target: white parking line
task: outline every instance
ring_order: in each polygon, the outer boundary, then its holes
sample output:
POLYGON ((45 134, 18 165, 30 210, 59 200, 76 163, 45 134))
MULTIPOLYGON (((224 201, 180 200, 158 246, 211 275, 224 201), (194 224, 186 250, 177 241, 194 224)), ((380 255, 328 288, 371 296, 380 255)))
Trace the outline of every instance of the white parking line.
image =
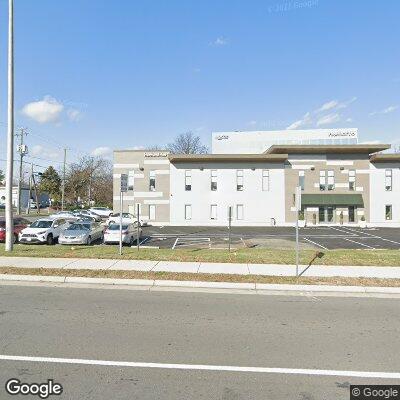
POLYGON ((322 248, 326 250, 330 250, 328 248, 324 246, 309 239, 305 237, 304 240, 306 240, 311 243, 322 248))
POLYGON ((357 241, 346 238, 343 238, 344 240, 355 243, 360 245, 371 249, 375 249, 374 247, 367 245, 357 241))
POLYGON ((179 238, 176 238, 176 239, 172 247, 172 249, 175 249, 175 247, 178 242, 179 238))
POLYGON ((174 369, 183 370, 196 370, 234 372, 249 372, 254 373, 277 374, 312 375, 323 376, 338 376, 351 377, 389 379, 400 379, 400 372, 380 372, 341 370, 309 369, 262 367, 223 366, 214 365, 188 364, 155 363, 141 362, 113 361, 98 360, 43 357, 0 355, 0 360, 9 361, 18 361, 48 363, 71 364, 106 366, 127 367, 138 368, 174 369))
MULTIPOLYGON (((367 233, 368 232, 361 231, 363 232, 359 232, 374 238, 376 238, 381 240, 386 241, 393 243, 398 244, 400 245, 400 242, 397 242, 389 239, 383 238, 379 236, 367 233)), ((352 232, 357 232, 353 230, 352 230, 349 228, 345 228, 343 229, 347 229, 352 232)))

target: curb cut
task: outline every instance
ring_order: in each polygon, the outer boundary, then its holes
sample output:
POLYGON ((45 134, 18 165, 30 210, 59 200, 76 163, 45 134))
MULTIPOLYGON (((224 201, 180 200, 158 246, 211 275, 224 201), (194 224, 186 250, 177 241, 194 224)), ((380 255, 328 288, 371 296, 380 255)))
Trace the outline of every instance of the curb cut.
POLYGON ((155 280, 139 279, 124 279, 54 276, 24 275, 18 275, 0 274, 0 282, 20 282, 43 283, 73 284, 92 285, 100 285, 124 287, 145 287, 149 290, 174 290, 199 291, 203 290, 212 291, 224 291, 239 292, 251 294, 311 295, 330 296, 356 295, 361 296, 385 296, 400 297, 400 287, 373 287, 351 286, 308 285, 274 284, 219 282, 194 281, 155 280))

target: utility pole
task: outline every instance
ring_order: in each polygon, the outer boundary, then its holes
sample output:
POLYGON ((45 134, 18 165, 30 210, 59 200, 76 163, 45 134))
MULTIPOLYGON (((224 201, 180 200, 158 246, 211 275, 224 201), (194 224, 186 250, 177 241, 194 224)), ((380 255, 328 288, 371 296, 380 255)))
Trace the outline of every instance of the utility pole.
POLYGON ((27 135, 28 133, 25 128, 20 128, 20 133, 16 133, 15 136, 20 137, 20 143, 18 147, 18 151, 20 155, 19 175, 18 186, 18 196, 17 211, 17 215, 21 215, 21 193, 23 177, 23 157, 28 153, 27 146, 23 144, 25 143, 23 141, 24 135, 27 135))
POLYGON ((9 252, 13 250, 14 235, 13 228, 13 215, 12 200, 13 178, 13 164, 14 116, 14 42, 13 11, 13 0, 9 0, 9 15, 8 38, 8 120, 7 143, 7 161, 6 184, 6 236, 5 251, 9 252))
POLYGON ((64 204, 65 190, 65 182, 66 168, 66 164, 67 150, 68 149, 64 148, 64 153, 63 170, 62 187, 62 194, 61 209, 63 212, 64 208, 64 204))
POLYGON ((28 201, 27 214, 31 213, 30 212, 31 207, 32 191, 32 187, 33 169, 33 163, 31 163, 31 173, 29 177, 29 197, 28 201))

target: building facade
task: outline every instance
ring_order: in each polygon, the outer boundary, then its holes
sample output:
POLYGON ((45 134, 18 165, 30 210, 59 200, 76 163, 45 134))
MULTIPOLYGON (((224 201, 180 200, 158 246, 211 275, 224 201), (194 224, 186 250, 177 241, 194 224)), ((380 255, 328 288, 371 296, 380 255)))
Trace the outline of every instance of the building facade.
POLYGON ((140 151, 122 150, 114 152, 114 211, 120 211, 120 173, 128 173, 128 192, 124 194, 124 211, 134 214, 139 203, 141 218, 155 225, 166 225, 227 226, 229 208, 234 225, 255 226, 293 226, 297 218, 295 203, 296 187, 300 186, 302 194, 302 210, 298 213, 302 225, 339 225, 400 226, 400 155, 383 153, 390 145, 356 144, 274 144, 262 153, 232 154, 221 153, 198 155, 174 155, 161 151, 140 151))

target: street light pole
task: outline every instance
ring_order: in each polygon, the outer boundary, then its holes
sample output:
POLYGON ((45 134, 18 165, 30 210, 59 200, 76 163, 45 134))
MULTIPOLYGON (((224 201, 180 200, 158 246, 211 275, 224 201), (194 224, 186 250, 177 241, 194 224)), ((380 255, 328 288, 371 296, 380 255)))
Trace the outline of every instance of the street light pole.
POLYGON ((9 0, 8 52, 8 120, 7 143, 7 160, 6 183, 6 208, 5 212, 6 216, 6 237, 5 250, 9 252, 13 250, 14 235, 13 228, 12 190, 13 188, 13 164, 14 118, 14 58, 13 17, 13 0, 9 0))

